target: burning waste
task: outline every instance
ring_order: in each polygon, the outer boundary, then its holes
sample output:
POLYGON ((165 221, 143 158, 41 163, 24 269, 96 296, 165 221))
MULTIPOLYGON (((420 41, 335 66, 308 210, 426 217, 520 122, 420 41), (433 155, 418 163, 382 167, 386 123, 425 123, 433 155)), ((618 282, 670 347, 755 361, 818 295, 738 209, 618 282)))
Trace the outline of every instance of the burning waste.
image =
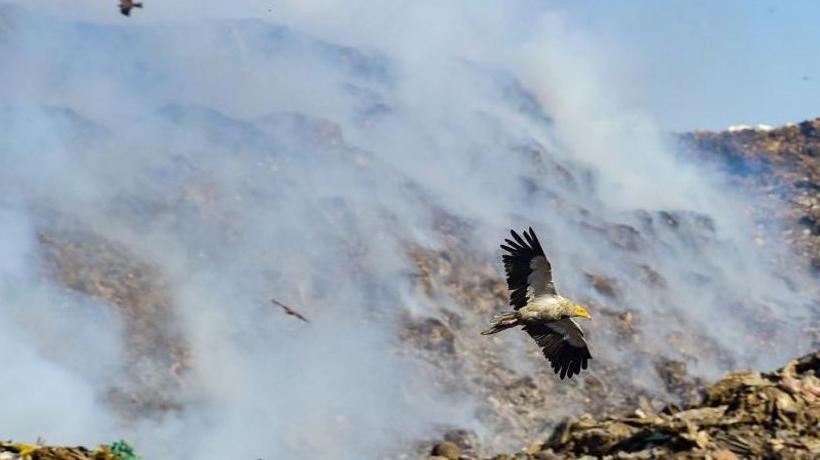
POLYGON ((813 373, 806 363, 778 373, 746 376, 706 401, 700 390, 735 368, 772 369, 820 346, 815 232, 817 121, 759 132, 699 133, 667 138, 641 115, 624 109, 603 73, 557 14, 527 2, 412 2, 400 16, 386 2, 367 1, 350 4, 281 2, 273 19, 186 19, 126 24, 83 18, 18 4, 0 5, 0 60, 16 63, 0 69, 0 357, 8 371, 1 383, 2 438, 25 443, 44 435, 54 445, 103 445, 95 451, 8 443, 1 455, 127 455, 104 443, 124 437, 143 458, 209 459, 229 451, 231 458, 379 458, 429 454, 436 438, 436 456, 485 457, 535 443, 525 455, 613 455, 652 452, 753 452, 813 453, 813 373), (569 359, 573 379, 561 380, 544 362, 544 353, 522 334, 479 335, 492 315, 508 308, 508 293, 495 244, 512 226, 533 227, 564 293, 596 314, 583 333, 595 359, 577 376, 579 360, 569 359), (759 425, 784 435, 749 439, 759 425), (394 32, 381 32, 370 25, 392 23, 394 32), (715 413, 737 425, 714 425, 715 413), (272 309, 271 294, 286 303, 272 309))

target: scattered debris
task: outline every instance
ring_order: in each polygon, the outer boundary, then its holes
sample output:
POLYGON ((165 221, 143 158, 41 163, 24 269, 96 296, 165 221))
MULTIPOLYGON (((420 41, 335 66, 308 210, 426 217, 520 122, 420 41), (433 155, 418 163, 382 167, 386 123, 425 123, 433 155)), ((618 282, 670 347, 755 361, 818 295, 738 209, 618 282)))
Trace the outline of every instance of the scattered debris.
POLYGON ((0 460, 141 460, 140 456, 136 455, 132 447, 122 440, 118 440, 110 445, 102 445, 92 449, 81 447, 48 446, 36 444, 28 444, 5 442, 0 442, 0 460))
MULTIPOLYGON (((576 419, 567 418, 556 426, 551 435, 544 440, 532 444, 519 454, 488 457, 494 460, 509 459, 562 459, 591 457, 609 459, 648 459, 653 458, 708 459, 770 458, 793 459, 820 458, 820 351, 792 361, 779 371, 763 374, 752 371, 732 372, 704 390, 702 400, 683 409, 670 404, 658 413, 645 413, 647 409, 640 408, 630 415, 595 418, 587 413, 576 419)), ((447 443, 435 445, 433 454, 447 458, 439 447, 447 443)))
POLYGON ((479 441, 478 435, 473 430, 459 429, 452 429, 444 433, 443 440, 455 444, 459 449, 462 455, 470 455, 475 456, 479 441))
POLYGON ((304 316, 295 310, 288 306, 280 302, 275 299, 271 298, 270 300, 272 303, 281 307, 285 313, 285 314, 293 316, 307 323, 311 322, 304 316))
POLYGON ((448 326, 441 321, 435 318, 413 318, 408 316, 403 318, 400 336, 407 343, 411 344, 416 348, 421 350, 434 352, 441 357, 454 357, 456 351, 456 336, 448 326))
POLYGON ((620 287, 617 280, 613 278, 601 275, 586 273, 585 275, 587 280, 593 289, 599 294, 610 299, 620 299, 622 295, 620 287))
POLYGON ((694 402, 698 397, 698 385, 704 382, 690 378, 686 363, 681 361, 660 357, 655 361, 654 366, 666 389, 669 393, 679 397, 681 401, 685 401, 694 402))
POLYGON ((445 441, 438 444, 433 448, 431 453, 433 458, 437 458, 451 460, 459 460, 461 453, 460 449, 454 442, 445 441))
POLYGON ((120 440, 113 443, 110 448, 113 453, 123 460, 141 460, 140 456, 136 455, 132 447, 123 440, 120 440))

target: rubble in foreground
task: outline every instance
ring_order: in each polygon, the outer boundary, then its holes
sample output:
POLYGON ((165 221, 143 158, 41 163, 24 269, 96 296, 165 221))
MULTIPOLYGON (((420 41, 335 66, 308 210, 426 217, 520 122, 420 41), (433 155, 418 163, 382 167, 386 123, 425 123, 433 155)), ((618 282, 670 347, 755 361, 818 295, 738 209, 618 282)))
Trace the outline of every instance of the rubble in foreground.
MULTIPOLYGON (((576 419, 564 419, 546 439, 535 442, 518 453, 497 455, 491 460, 536 460, 579 458, 628 459, 670 458, 679 459, 716 459, 764 458, 807 459, 820 457, 820 351, 792 361, 779 371, 761 374, 755 371, 732 372, 703 390, 700 403, 683 408, 670 404, 654 414, 651 406, 643 405, 627 416, 606 417, 598 421, 588 413, 576 419)), ((454 443, 446 441, 432 448, 429 460, 476 458, 459 452, 454 443)))
POLYGON ((39 444, 29 444, 6 442, 0 442, 0 460, 141 460, 140 456, 136 455, 131 447, 125 441, 117 441, 109 445, 102 445, 92 449, 81 447, 48 446, 39 444))

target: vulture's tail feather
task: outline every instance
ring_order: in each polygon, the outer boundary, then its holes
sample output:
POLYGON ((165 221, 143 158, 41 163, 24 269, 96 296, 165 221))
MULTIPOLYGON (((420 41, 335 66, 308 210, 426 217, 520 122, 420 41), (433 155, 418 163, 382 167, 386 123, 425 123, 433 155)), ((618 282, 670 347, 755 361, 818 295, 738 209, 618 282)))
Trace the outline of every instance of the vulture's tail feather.
POLYGON ((506 313, 494 316, 491 321, 490 328, 480 333, 483 335, 488 335, 493 334, 518 325, 518 312, 513 311, 513 312, 506 313))

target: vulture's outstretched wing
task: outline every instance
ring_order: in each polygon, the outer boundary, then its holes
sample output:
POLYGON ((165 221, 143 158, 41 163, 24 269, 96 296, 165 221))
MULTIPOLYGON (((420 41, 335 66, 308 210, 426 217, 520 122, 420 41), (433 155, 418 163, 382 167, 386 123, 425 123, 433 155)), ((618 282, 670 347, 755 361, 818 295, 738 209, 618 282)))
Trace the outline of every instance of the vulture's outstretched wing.
POLYGON ((565 376, 571 378, 574 374, 579 374, 581 369, 586 369, 588 362, 591 357, 583 332, 579 325, 571 319, 563 319, 555 322, 535 325, 529 324, 523 328, 536 342, 542 349, 544 356, 550 361, 552 369, 563 379, 565 376))
POLYGON ((502 244, 501 248, 509 253, 502 256, 507 278, 508 287, 511 292, 510 297, 510 305, 516 310, 520 309, 535 297, 546 294, 555 295, 556 291, 552 279, 551 266, 532 228, 529 228, 529 233, 525 230, 523 239, 514 231, 510 231, 514 240, 505 239, 506 244, 502 244))

